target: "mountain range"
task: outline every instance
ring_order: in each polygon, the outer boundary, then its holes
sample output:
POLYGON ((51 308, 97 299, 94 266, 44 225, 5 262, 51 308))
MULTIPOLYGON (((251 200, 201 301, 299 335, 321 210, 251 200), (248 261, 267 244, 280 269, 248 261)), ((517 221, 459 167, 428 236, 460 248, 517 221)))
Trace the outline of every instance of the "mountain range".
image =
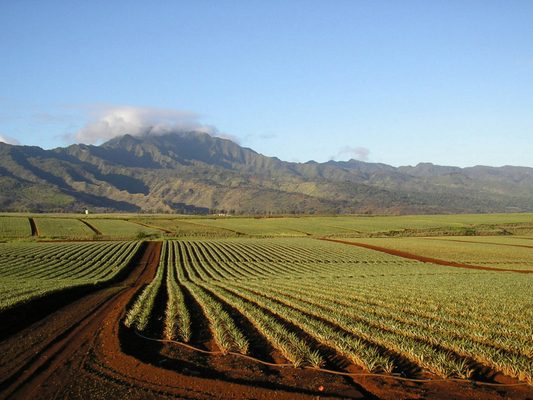
POLYGON ((176 132, 159 135, 119 136, 98 146, 79 144, 47 150, 32 146, 22 146, 0 143, 0 211, 49 212, 81 212, 86 208, 95 212, 132 212, 205 214, 210 213, 255 214, 334 214, 339 213, 396 214, 510 212, 533 212, 533 168, 508 166, 500 167, 479 166, 463 168, 422 163, 415 166, 395 167, 379 163, 369 163, 356 160, 296 163, 265 156, 228 140, 197 132, 176 132))

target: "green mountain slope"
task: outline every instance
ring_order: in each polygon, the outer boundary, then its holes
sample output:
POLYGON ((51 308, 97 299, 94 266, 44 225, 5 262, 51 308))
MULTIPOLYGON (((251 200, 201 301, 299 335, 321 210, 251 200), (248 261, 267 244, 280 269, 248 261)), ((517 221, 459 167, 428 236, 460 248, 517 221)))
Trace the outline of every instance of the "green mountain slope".
POLYGON ((533 211, 533 169, 518 167, 474 167, 470 168, 444 167, 426 163, 411 167, 398 167, 357 161, 316 163, 292 163, 265 156, 225 139, 213 137, 203 133, 188 132, 138 137, 127 135, 115 138, 99 146, 80 144, 46 151, 37 147, 0 144, 0 210, 5 211, 78 211, 86 207, 96 211, 174 212, 203 213, 220 211, 253 214, 276 213, 432 213, 533 211))

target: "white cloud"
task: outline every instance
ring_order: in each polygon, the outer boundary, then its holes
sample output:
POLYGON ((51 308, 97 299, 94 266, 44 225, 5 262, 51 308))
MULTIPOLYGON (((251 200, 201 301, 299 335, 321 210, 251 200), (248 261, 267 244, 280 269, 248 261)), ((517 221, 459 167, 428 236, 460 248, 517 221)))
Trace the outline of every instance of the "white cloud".
POLYGON ((223 139, 226 139, 238 144, 242 144, 240 138, 232 134, 219 132, 220 131, 216 130, 212 132, 205 132, 213 136, 223 139))
POLYGON ((18 140, 9 136, 0 134, 0 142, 1 142, 14 145, 19 145, 20 143, 18 140))
POLYGON ((348 158, 350 159, 354 159, 362 161, 369 161, 370 150, 364 147, 359 147, 343 146, 338 152, 336 156, 331 157, 332 160, 344 159, 348 158))
POLYGON ((214 127, 200 122, 200 116, 193 112, 189 111, 143 107, 119 106, 100 106, 91 108, 91 119, 84 127, 73 134, 68 135, 67 139, 89 144, 93 144, 108 140, 117 136, 128 134, 136 136, 147 135, 155 135, 173 132, 196 131, 236 141, 238 139, 231 135, 221 133, 214 127))

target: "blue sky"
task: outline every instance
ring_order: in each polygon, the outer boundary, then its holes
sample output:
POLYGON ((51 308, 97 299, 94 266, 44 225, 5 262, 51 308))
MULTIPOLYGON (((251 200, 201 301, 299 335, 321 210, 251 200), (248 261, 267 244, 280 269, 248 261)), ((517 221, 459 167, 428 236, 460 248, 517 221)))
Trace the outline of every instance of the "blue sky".
POLYGON ((0 140, 51 148, 79 141, 98 143, 116 134, 150 124, 202 129, 231 138, 261 153, 291 161, 359 159, 396 165, 414 165, 420 162, 462 166, 482 165, 533 165, 533 1, 525 1, 227 1, 0 1, 0 140))

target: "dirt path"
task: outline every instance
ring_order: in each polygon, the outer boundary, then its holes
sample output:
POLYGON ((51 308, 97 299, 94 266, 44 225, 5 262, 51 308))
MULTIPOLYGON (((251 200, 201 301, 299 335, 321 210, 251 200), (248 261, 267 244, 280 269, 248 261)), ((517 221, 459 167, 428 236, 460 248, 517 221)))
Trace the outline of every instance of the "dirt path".
POLYGON ((39 235, 37 227, 34 219, 30 217, 28 218, 31 229, 31 235, 35 237, 38 237, 39 235))
POLYGON ((84 224, 90 229, 97 235, 102 235, 102 232, 100 231, 95 227, 87 221, 83 219, 79 218, 81 219, 77 219, 84 224))
POLYGON ((400 257, 440 265, 460 268, 490 271, 511 272, 522 273, 524 274, 533 273, 533 271, 527 270, 506 269, 500 268, 496 268, 466 264, 434 258, 422 256, 406 252, 369 244, 342 240, 325 238, 320 239, 321 240, 350 245, 369 249, 400 257))
POLYGON ((161 242, 150 242, 146 248, 141 258, 137 260, 133 270, 121 285, 101 290, 68 305, 58 312, 51 315, 36 324, 40 337, 35 339, 31 333, 36 331, 34 325, 2 343, 0 350, 1 357, 0 362, 1 381, 0 386, 0 398, 34 398, 42 385, 53 372, 69 363, 71 357, 75 357, 82 344, 94 336, 115 303, 126 293, 133 296, 138 287, 152 279, 158 263, 161 246, 161 242), (22 345, 18 353, 15 344, 17 342, 22 345))

